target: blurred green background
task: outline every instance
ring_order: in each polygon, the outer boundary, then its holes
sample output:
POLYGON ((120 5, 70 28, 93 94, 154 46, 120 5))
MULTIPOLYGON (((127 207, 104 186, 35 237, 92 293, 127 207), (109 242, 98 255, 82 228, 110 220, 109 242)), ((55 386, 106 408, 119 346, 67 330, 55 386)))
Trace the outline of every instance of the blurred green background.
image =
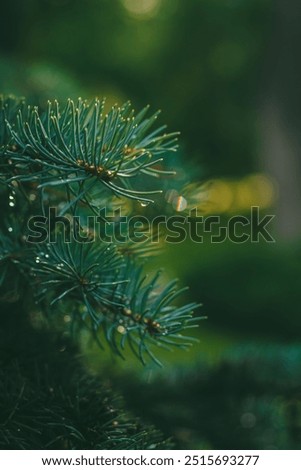
POLYGON ((300 128, 301 114, 301 62, 299 57, 301 8, 296 0, 87 0, 11 0, 1 5, 2 23, 0 30, 0 92, 28 96, 31 101, 43 105, 46 99, 106 96, 110 104, 130 99, 136 109, 149 103, 153 109, 163 109, 161 121, 171 130, 181 130, 180 150, 173 165, 178 168, 179 181, 173 182, 180 198, 180 181, 190 181, 184 194, 188 207, 197 206, 203 214, 220 214, 226 223, 230 215, 241 214, 249 217, 251 206, 259 206, 262 212, 275 215, 271 229, 276 243, 267 242, 236 244, 229 241, 213 245, 209 236, 200 244, 188 240, 180 245, 170 244, 151 266, 165 266, 166 275, 175 275, 191 287, 187 297, 204 303, 201 313, 207 316, 196 334, 200 342, 188 353, 164 354, 159 352, 166 366, 162 371, 153 366, 142 367, 130 358, 124 363, 89 346, 83 337, 84 360, 91 371, 105 371, 109 380, 119 387, 131 409, 175 439, 178 448, 296 448, 301 449, 301 262, 301 219, 300 214, 301 192, 300 128))

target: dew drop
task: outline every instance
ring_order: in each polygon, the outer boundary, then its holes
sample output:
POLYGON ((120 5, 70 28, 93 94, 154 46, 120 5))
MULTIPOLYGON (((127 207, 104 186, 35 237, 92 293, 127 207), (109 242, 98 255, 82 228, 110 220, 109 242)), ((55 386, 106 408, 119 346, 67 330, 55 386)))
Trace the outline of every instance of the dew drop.
POLYGON ((177 197, 173 203, 173 207, 174 207, 176 211, 180 212, 185 210, 187 206, 187 201, 183 196, 179 196, 178 199, 177 197))
POLYGON ((151 203, 147 201, 143 201, 141 202, 140 203, 141 207, 146 207, 151 203))
POLYGON ((125 334, 126 330, 124 327, 125 326, 120 325, 117 327, 117 331, 121 334, 125 334))
POLYGON ((13 228, 11 227, 9 227, 8 230, 8 232, 13 232, 13 228))

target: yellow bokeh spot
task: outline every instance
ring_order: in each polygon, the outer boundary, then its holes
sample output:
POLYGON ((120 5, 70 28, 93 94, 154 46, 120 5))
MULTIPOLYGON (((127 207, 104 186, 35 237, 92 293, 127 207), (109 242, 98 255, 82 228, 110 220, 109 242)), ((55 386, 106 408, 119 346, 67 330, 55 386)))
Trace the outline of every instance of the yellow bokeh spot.
POLYGON ((151 17, 155 16, 158 12, 160 8, 161 4, 161 0, 121 0, 124 6, 128 12, 133 16, 138 17, 142 19, 151 17))
POLYGON ((231 214, 247 211, 253 206, 257 206, 263 209, 271 207, 275 201, 277 195, 276 186, 273 180, 266 175, 260 174, 252 174, 238 180, 228 179, 215 179, 202 184, 191 184, 186 187, 184 192, 186 204, 185 208, 190 209, 197 208, 201 214, 219 214, 226 213, 231 214))

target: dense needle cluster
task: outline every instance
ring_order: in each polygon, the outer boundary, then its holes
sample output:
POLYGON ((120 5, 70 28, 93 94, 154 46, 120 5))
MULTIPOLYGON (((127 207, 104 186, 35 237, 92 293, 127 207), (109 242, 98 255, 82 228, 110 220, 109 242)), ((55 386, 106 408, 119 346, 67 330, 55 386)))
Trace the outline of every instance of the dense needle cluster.
POLYGON ((105 110, 105 101, 96 100, 90 103, 79 99, 76 104, 70 100, 62 108, 57 102, 49 103, 43 110, 26 105, 25 101, 10 97, 0 99, 0 179, 3 201, 12 205, 8 219, 1 225, 0 268, 0 282, 3 286, 12 275, 32 291, 35 300, 45 312, 58 316, 67 314, 72 319, 70 327, 75 335, 82 326, 89 329, 99 344, 105 340, 114 352, 122 356, 128 347, 144 364, 147 356, 159 363, 152 350, 153 345, 186 347, 191 341, 180 332, 195 325, 196 320, 193 314, 196 304, 178 306, 176 302, 183 290, 178 290, 174 281, 162 287, 159 282, 159 274, 149 278, 144 272, 140 260, 141 255, 152 251, 145 241, 129 250, 127 243, 107 242, 96 239, 81 243, 72 237, 66 241, 66 230, 62 232, 57 226, 49 226, 49 231, 55 235, 55 242, 28 243, 26 222, 30 217, 44 215, 50 206, 57 208, 60 216, 67 215, 71 220, 99 211, 110 204, 112 197, 133 199, 143 204, 151 202, 150 196, 162 192, 158 187, 150 188, 148 177, 160 178, 173 172, 164 169, 164 156, 176 150, 176 133, 166 135, 164 126, 153 129, 158 113, 148 117, 148 106, 136 115, 128 103, 105 110), (92 199, 95 189, 99 192, 97 200, 92 199))

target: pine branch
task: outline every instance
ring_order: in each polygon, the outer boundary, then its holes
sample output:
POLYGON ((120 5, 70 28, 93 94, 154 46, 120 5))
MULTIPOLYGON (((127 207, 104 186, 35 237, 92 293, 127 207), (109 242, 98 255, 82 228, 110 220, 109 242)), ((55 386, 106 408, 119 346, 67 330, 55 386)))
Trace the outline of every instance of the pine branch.
MULTIPOLYGON (((122 108, 114 107, 104 115, 104 103, 97 100, 89 104, 79 98, 77 106, 71 101, 61 110, 57 102, 48 104, 47 110, 41 112, 35 107, 25 107, 24 102, 9 98, 0 102, 0 123, 1 143, 0 170, 1 180, 16 199, 10 211, 10 219, 16 226, 12 231, 4 230, 0 247, 0 284, 14 282, 13 277, 27 290, 34 292, 36 301, 41 303, 45 313, 52 309, 58 316, 72 305, 72 325, 79 320, 89 328, 98 343, 104 337, 114 352, 121 356, 127 345, 144 364, 147 357, 158 363, 153 351, 155 346, 187 348, 192 339, 182 335, 180 331, 195 327, 197 318, 192 313, 199 306, 194 303, 177 307, 177 301, 183 290, 176 289, 177 282, 173 281, 164 288, 159 286, 159 274, 149 280, 144 276, 142 267, 137 262, 137 257, 152 254, 153 248, 148 241, 133 243, 127 232, 126 243, 97 241, 82 244, 72 236, 66 241, 70 233, 58 234, 56 227, 48 227, 48 236, 55 235, 55 242, 29 243, 27 239, 28 227, 22 221, 28 221, 30 216, 41 213, 45 215, 47 205, 45 196, 60 210, 60 214, 83 214, 83 207, 96 211, 97 203, 93 202, 94 195, 103 192, 98 187, 111 190, 111 198, 116 195, 146 203, 150 201, 147 195, 159 192, 136 189, 139 175, 160 177, 166 173, 161 167, 162 156, 175 149, 175 134, 162 134, 164 127, 152 130, 158 114, 146 118, 148 107, 135 115, 128 102, 122 108)), ((70 231, 78 224, 77 228, 83 229, 77 219, 71 217, 70 231)), ((111 204, 104 198, 107 207, 111 204)))
POLYGON ((194 317, 193 312, 199 306, 193 303, 178 307, 175 302, 185 289, 177 289, 177 281, 172 282, 162 289, 159 282, 160 273, 149 280, 143 273, 143 267, 136 264, 134 253, 129 256, 122 255, 116 246, 99 242, 90 243, 66 242, 62 235, 57 237, 57 242, 36 245, 20 243, 20 237, 16 228, 9 234, 2 233, 0 237, 0 284, 15 286, 14 291, 23 289, 33 291, 37 302, 41 304, 46 312, 51 312, 58 318, 67 311, 72 315, 72 321, 77 324, 80 319, 90 330, 99 343, 103 336, 114 352, 123 357, 123 353, 127 345, 144 364, 146 356, 159 363, 152 350, 155 345, 169 349, 173 347, 187 348, 195 339, 181 335, 183 330, 195 327, 199 318, 194 317))
POLYGON ((165 289, 161 290, 158 283, 159 273, 148 282, 143 274, 142 267, 138 267, 131 261, 124 259, 108 245, 70 243, 60 241, 56 244, 51 244, 36 251, 34 258, 27 261, 27 265, 37 300, 46 302, 50 307, 60 302, 61 309, 65 311, 63 302, 72 300, 77 317, 80 317, 91 330, 98 342, 104 337, 114 352, 121 356, 127 344, 134 354, 145 364, 145 356, 159 363, 151 350, 153 346, 186 348, 191 345, 193 338, 184 336, 179 332, 196 326, 198 318, 193 317, 193 312, 199 305, 192 303, 178 308, 173 303, 184 291, 176 289, 176 280, 167 285, 165 289))
POLYGON ((151 202, 150 196, 161 192, 161 190, 145 190, 136 188, 136 177, 140 174, 156 177, 170 173, 160 168, 165 154, 176 149, 176 133, 170 134, 163 133, 165 126, 151 131, 159 113, 147 118, 148 106, 135 116, 129 102, 120 107, 114 106, 108 113, 104 114, 105 101, 96 100, 90 103, 79 99, 76 105, 70 100, 62 110, 57 102, 49 103, 46 111, 41 112, 35 107, 20 108, 17 117, 17 125, 7 114, 6 121, 7 131, 14 144, 6 152, 12 165, 13 173, 7 182, 18 181, 37 181, 40 187, 54 187, 62 185, 72 187, 75 198, 82 199, 96 186, 101 184, 113 191, 114 194, 138 200, 145 203, 151 202))
POLYGON ((0 94, 0 155, 4 153, 8 144, 9 144, 11 138, 11 134, 7 125, 6 126, 6 122, 9 122, 11 126, 15 127, 18 112, 23 109, 25 103, 23 99, 18 99, 13 96, 4 97, 0 94))
POLYGON ((96 243, 92 244, 79 243, 75 241, 70 242, 66 242, 63 236, 59 236, 57 242, 39 246, 35 251, 35 256, 26 261, 26 266, 33 280, 33 284, 36 289, 38 301, 47 298, 51 292, 50 304, 52 305, 61 300, 66 296, 80 300, 85 304, 91 317, 94 322, 98 323, 98 317, 94 305, 108 304, 110 293, 114 286, 120 282, 127 282, 123 280, 118 281, 116 278, 123 261, 122 257, 118 254, 117 250, 109 244, 96 243))
POLYGON ((159 346, 171 350, 172 346, 187 349, 196 338, 181 335, 182 330, 196 327, 196 323, 200 319, 193 316, 193 311, 200 306, 195 303, 191 303, 178 308, 173 302, 187 289, 177 289, 177 280, 172 281, 165 288, 161 289, 158 282, 160 275, 160 271, 149 280, 143 273, 143 266, 137 266, 129 259, 121 271, 118 279, 128 279, 127 283, 117 282, 109 304, 103 309, 103 320, 102 328, 106 339, 116 353, 123 357, 123 352, 127 344, 137 358, 144 364, 146 363, 145 357, 149 358, 159 365, 161 365, 151 349, 155 346, 159 346), (118 305, 118 299, 122 299, 123 305, 118 305))
POLYGON ((104 449, 159 449, 172 447, 172 442, 164 439, 160 432, 150 426, 146 426, 125 411, 123 402, 110 388, 107 383, 103 384, 100 378, 90 377, 73 359, 67 352, 58 353, 46 342, 47 351, 46 364, 44 355, 30 360, 22 358, 16 362, 1 364, 0 375, 0 398, 1 402, 0 417, 0 446, 1 450, 32 449, 63 449, 97 450, 104 449))

